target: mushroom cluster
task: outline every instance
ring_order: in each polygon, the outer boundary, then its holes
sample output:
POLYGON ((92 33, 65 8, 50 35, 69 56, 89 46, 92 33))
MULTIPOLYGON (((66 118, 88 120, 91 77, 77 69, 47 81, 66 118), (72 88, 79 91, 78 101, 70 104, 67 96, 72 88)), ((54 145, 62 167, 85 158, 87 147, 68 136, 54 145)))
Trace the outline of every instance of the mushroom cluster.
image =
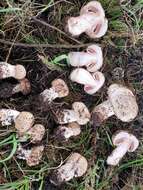
POLYGON ((108 21, 105 17, 105 14, 104 9, 103 9, 101 4, 97 1, 92 1, 90 2, 81 8, 80 12, 80 16, 76 17, 71 17, 68 19, 66 28, 70 34, 71 34, 74 36, 78 36, 83 33, 85 33, 91 38, 98 38, 102 37, 106 33, 108 26, 108 21))
MULTIPOLYGON (((0 112, 0 120, 2 124, 2 126, 12 125, 14 123, 15 128, 17 133, 17 136, 20 142, 25 142, 28 140, 33 144, 39 143, 42 140, 45 133, 45 129, 43 125, 39 124, 35 124, 34 126, 34 117, 32 113, 24 111, 20 112, 15 110, 9 109, 1 109, 0 112)), ((34 166, 35 164, 39 164, 40 160, 40 159, 42 156, 43 151, 44 147, 43 145, 36 147, 38 146, 33 146, 35 147, 30 150, 25 150, 20 144, 18 151, 18 155, 20 152, 20 155, 23 154, 23 160, 25 155, 25 160, 26 160, 28 165, 30 166, 34 166), (40 155, 38 156, 35 155, 34 161, 30 160, 30 157, 32 160, 34 156, 32 155, 36 154, 40 155), (41 148, 38 148, 39 147, 41 148)), ((21 156, 19 156, 17 157, 21 158, 21 156)))
POLYGON ((0 90, 0 98, 8 98, 12 96, 12 95, 20 92, 24 95, 26 95, 30 93, 31 89, 31 85, 29 81, 26 77, 26 71, 24 67, 25 66, 19 65, 12 65, 8 63, 4 62, 0 62, 0 79, 4 79, 12 77, 19 81, 19 83, 17 84, 13 84, 6 82, 1 85, 0 90))

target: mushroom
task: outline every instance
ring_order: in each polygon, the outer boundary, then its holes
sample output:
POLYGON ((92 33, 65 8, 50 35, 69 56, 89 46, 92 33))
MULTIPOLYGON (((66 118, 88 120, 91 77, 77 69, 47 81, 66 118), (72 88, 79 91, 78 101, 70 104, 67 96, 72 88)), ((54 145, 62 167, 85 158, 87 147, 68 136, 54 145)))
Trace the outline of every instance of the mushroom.
POLYGON ((2 124, 2 126, 7 126, 12 124, 18 116, 20 113, 19 111, 11 109, 0 109, 0 121, 2 124))
POLYGON ((26 71, 24 67, 25 66, 19 65, 12 65, 5 62, 0 62, 0 79, 4 79, 7 78, 12 77, 18 80, 24 79, 26 75, 26 71))
POLYGON ((81 133, 81 129, 79 124, 75 122, 71 122, 73 123, 70 123, 66 126, 59 126, 56 130, 55 137, 61 140, 69 141, 68 140, 69 138, 75 136, 79 135, 81 133))
POLYGON ((30 139, 30 142, 34 144, 39 143, 42 139, 45 133, 45 129, 43 125, 39 124, 36 124, 27 131, 23 134, 21 135, 22 134, 17 134, 20 136, 18 136, 20 141, 24 142, 28 140, 26 139, 30 139))
POLYGON ((23 112, 20 113, 15 120, 15 127, 17 130, 19 135, 23 135, 29 130, 30 130, 34 123, 34 117, 32 113, 23 111, 23 112))
POLYGON ((139 146, 139 142, 137 138, 133 135, 129 133, 126 131, 121 131, 119 132, 115 135, 112 137, 113 145, 117 147, 107 159, 107 163, 108 165, 112 165, 114 166, 118 165, 123 156, 128 152, 134 152, 137 148, 139 146))
POLYGON ((29 79, 24 78, 26 79, 23 79, 19 81, 21 83, 15 84, 7 83, 3 83, 0 87, 0 98, 8 98, 12 96, 12 95, 20 92, 24 95, 28 95, 26 94, 30 93, 31 89, 31 86, 29 81, 27 80, 29 79))
POLYGON ((88 109, 84 103, 80 102, 74 102, 72 105, 73 110, 66 109, 60 110, 62 109, 58 109, 55 114, 57 122, 57 123, 61 124, 65 124, 69 123, 76 122, 80 125, 84 125, 88 123, 90 119, 90 114, 88 109))
POLYGON ((61 185, 62 183, 67 182, 74 178, 75 176, 75 178, 83 176, 86 173, 88 165, 86 158, 81 155, 78 153, 72 153, 67 159, 64 165, 60 166, 57 170, 56 169, 50 177, 50 179, 51 183, 52 183, 57 186, 61 185))
POLYGON ((101 5, 98 1, 92 1, 88 3, 88 4, 81 8, 80 15, 81 16, 75 17, 70 17, 68 20, 66 28, 70 34, 71 33, 74 36, 78 36, 83 33, 85 32, 89 37, 93 38, 97 38, 101 37, 106 33, 108 26, 108 21, 105 17, 105 13, 101 5))
POLYGON ((98 71, 95 71, 97 72, 90 74, 92 73, 90 73, 86 70, 82 68, 78 68, 74 70, 73 70, 71 74, 70 75, 70 79, 74 82, 78 82, 76 83, 83 84, 84 86, 84 90, 86 93, 91 95, 97 92, 103 85, 105 81, 105 77, 104 77, 103 73, 102 73, 98 71))
POLYGON ((94 108, 92 112, 92 120, 95 126, 97 126, 110 117, 114 115, 116 115, 117 118, 124 122, 129 122, 131 121, 137 116, 138 112, 138 107, 135 96, 134 95, 132 91, 126 87, 119 84, 113 84, 109 86, 108 91, 108 99, 99 105, 94 108))
POLYGON ((75 67, 79 67, 86 66, 88 71, 91 72, 95 72, 101 68, 103 64, 103 56, 101 47, 100 47, 97 45, 91 45, 87 47, 86 52, 71 52, 68 54, 68 58, 69 64, 75 67))
POLYGON ((43 102, 51 102, 55 99, 59 97, 60 98, 67 96, 69 94, 69 90, 68 87, 65 82, 61 79, 54 79, 56 80, 52 81, 51 86, 52 84, 52 87, 48 89, 46 89, 40 94, 40 98, 41 98, 43 102))
POLYGON ((17 151, 17 157, 20 159, 26 160, 27 165, 30 166, 35 166, 39 164, 41 160, 43 154, 44 148, 44 146, 43 145, 37 146, 31 147, 33 148, 26 150, 28 149, 24 149, 20 144, 17 151))

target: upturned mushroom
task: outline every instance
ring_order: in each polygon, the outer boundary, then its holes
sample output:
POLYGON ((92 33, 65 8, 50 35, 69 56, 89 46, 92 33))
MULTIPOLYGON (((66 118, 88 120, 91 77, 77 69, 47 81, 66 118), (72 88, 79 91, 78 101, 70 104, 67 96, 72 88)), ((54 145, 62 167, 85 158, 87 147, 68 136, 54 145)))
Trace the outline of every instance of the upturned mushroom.
POLYGON ((90 74, 92 73, 90 73, 86 70, 82 68, 78 68, 74 70, 73 70, 70 75, 70 79, 74 82, 76 82, 80 84, 83 84, 84 86, 84 90, 86 93, 91 95, 97 92, 103 85, 105 81, 105 77, 104 77, 103 73, 102 73, 98 71, 95 71, 97 72, 90 74))
POLYGON ((4 83, 0 86, 0 98, 8 98, 12 96, 12 95, 20 92, 24 95, 25 95, 29 94, 31 90, 31 86, 29 81, 27 81, 29 80, 25 78, 25 79, 20 80, 18 84, 4 83))
POLYGON ((24 112, 20 112, 20 114, 16 117, 15 122, 15 127, 17 130, 19 135, 25 135, 25 133, 29 130, 30 130, 34 123, 34 117, 32 113, 23 111, 24 112))
POLYGON ((72 104, 72 108, 71 110, 69 109, 58 109, 55 114, 56 120, 58 124, 65 124, 69 123, 76 122, 80 125, 84 125, 88 123, 90 119, 90 113, 88 109, 84 103, 80 102, 75 102, 72 104))
POLYGON ((92 1, 88 3, 88 4, 81 8, 80 15, 81 16, 75 17, 71 17, 68 19, 66 28, 70 34, 71 33, 74 36, 78 36, 83 33, 85 33, 91 38, 98 38, 102 37, 106 33, 108 26, 108 21, 105 17, 105 13, 104 10, 101 5, 98 1, 92 1))
POLYGON ((18 80, 24 79, 26 75, 26 71, 24 67, 25 66, 19 65, 12 65, 8 63, 4 62, 0 62, 0 79, 3 79, 7 78, 12 77, 18 80))
POLYGON ((19 111, 11 109, 0 109, 0 121, 3 127, 4 126, 12 125, 12 124, 16 119, 20 113, 19 111))
POLYGON ((113 84, 109 86, 108 91, 108 99, 94 108, 92 112, 92 120, 94 125, 97 126, 110 117, 114 115, 119 119, 124 122, 129 122, 131 121, 137 116, 138 112, 138 107, 135 96, 134 95, 132 91, 126 87, 119 84, 113 84))
POLYGON ((87 171, 88 163, 85 157, 84 157, 78 153, 72 153, 67 159, 64 165, 60 166, 57 170, 56 169, 50 177, 50 179, 51 183, 52 183, 57 186, 61 185, 62 183, 67 182, 74 178, 75 176, 75 178, 83 176, 86 172, 87 171))
POLYGON ((40 142, 43 138, 45 133, 45 127, 43 125, 39 124, 36 124, 27 131, 23 134, 23 132, 21 135, 21 130, 19 134, 18 132, 18 137, 21 142, 24 142, 28 140, 29 139, 31 143, 35 144, 40 142))
POLYGON ((39 164, 41 160, 43 155, 44 147, 43 145, 37 146, 35 146, 30 149, 24 149, 20 144, 17 151, 17 158, 21 159, 26 160, 27 165, 31 167, 31 166, 35 166, 39 164))
POLYGON ((56 130, 55 134, 55 138, 60 140, 69 141, 67 140, 71 137, 77 136, 81 133, 81 129, 79 124, 75 122, 71 122, 73 123, 69 123, 66 127, 66 125, 62 126, 59 126, 56 130))
POLYGON ((53 101, 53 100, 57 98, 61 98, 67 96, 69 94, 69 90, 68 87, 65 82, 61 79, 56 79, 52 81, 51 85, 52 87, 48 89, 45 89, 40 95, 40 99, 44 102, 49 102, 49 103, 53 101))
POLYGON ((133 152, 137 149, 139 145, 139 141, 138 140, 135 136, 131 134, 126 131, 121 131, 117 133, 117 134, 112 137, 112 141, 114 146, 118 146, 117 147, 107 159, 107 164, 110 165, 114 166, 118 165, 120 161, 127 152, 133 152))
POLYGON ((87 47, 86 52, 82 51, 83 52, 70 52, 68 55, 68 60, 69 64, 75 67, 81 67, 85 66, 89 72, 95 72, 101 68, 103 64, 103 56, 101 47, 98 47, 100 46, 93 44, 95 45, 91 45, 87 47))

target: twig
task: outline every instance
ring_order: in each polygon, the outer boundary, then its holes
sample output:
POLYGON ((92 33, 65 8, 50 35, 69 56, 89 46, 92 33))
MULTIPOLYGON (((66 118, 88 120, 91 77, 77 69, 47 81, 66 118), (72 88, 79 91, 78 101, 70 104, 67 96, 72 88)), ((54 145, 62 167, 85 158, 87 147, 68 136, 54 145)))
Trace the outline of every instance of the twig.
POLYGON ((63 49, 61 48, 68 49, 75 49, 89 46, 93 44, 94 43, 79 44, 75 45, 67 44, 30 44, 15 42, 2 39, 0 39, 0 43, 8 45, 19 46, 19 47, 32 48, 40 48, 38 47, 43 48, 53 48, 57 49, 59 48, 63 49))

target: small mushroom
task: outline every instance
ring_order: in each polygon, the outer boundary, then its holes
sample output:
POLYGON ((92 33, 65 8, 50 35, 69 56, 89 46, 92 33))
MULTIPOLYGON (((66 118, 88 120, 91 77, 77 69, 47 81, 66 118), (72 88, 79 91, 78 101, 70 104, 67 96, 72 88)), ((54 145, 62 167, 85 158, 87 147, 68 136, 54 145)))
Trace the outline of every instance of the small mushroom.
POLYGON ((67 182, 74 178, 75 176, 75 178, 83 176, 86 172, 87 171, 88 163, 85 157, 84 157, 78 153, 72 153, 67 159, 65 164, 61 166, 56 170, 53 173, 50 177, 50 179, 51 183, 52 183, 57 186, 61 185, 62 183, 67 182))
POLYGON ((74 82, 78 82, 76 83, 83 84, 84 86, 84 90, 86 93, 91 95, 97 92, 103 85, 105 81, 105 77, 104 77, 103 73, 102 73, 98 71, 94 73, 90 73, 86 70, 82 68, 78 68, 74 70, 73 70, 71 74, 70 75, 70 79, 74 82))
POLYGON ((94 108, 92 112, 92 120, 94 125, 97 126, 110 117, 114 115, 116 115, 117 118, 124 122, 129 122, 131 121, 137 116, 138 112, 138 107, 135 96, 134 95, 132 91, 126 87, 118 84, 112 84, 108 89, 108 100, 105 101, 99 105, 94 108))
POLYGON ((88 4, 81 8, 80 15, 81 16, 75 17, 70 17, 68 20, 66 28, 70 34, 71 33, 74 36, 78 36, 83 33, 85 32, 89 37, 93 38, 97 38, 101 37, 106 33, 108 26, 108 22, 106 18, 105 17, 105 13, 101 5, 98 1, 92 1, 88 3, 88 4))
POLYGON ((108 165, 112 165, 114 166, 118 165, 120 161, 127 152, 133 152, 137 149, 139 145, 139 141, 138 140, 135 136, 131 134, 126 131, 121 131, 119 132, 115 135, 112 137, 113 145, 117 147, 107 159, 107 163, 108 165))
POLYGON ((39 146, 35 146, 30 149, 26 150, 28 149, 24 149, 20 144, 17 151, 17 157, 20 159, 26 160, 27 165, 31 167, 31 166, 35 166, 39 164, 41 160, 43 155, 44 147, 43 145, 39 146))
POLYGON ((2 126, 5 126, 12 125, 12 124, 16 119, 20 113, 19 111, 11 109, 0 109, 0 121, 2 124, 2 126))
POLYGON ((55 99, 59 97, 60 98, 67 96, 69 94, 69 90, 68 87, 65 82, 61 79, 54 79, 56 80, 52 81, 51 86, 52 84, 52 87, 48 89, 46 89, 40 94, 40 98, 41 98, 43 102, 51 102, 55 99))
POLYGON ((19 140, 23 142, 28 141, 26 140, 30 139, 30 142, 34 144, 39 143, 42 139, 45 133, 45 127, 43 125, 39 124, 35 124, 34 126, 29 129, 29 130, 25 132, 25 134, 22 133, 22 136, 21 134, 17 134, 19 135, 19 140))
POLYGON ((76 122, 80 125, 84 125, 88 123, 90 119, 90 114, 88 109, 84 103, 80 102, 74 102, 72 105, 73 110, 66 109, 60 110, 62 109, 58 109, 55 114, 57 122, 57 123, 61 124, 65 124, 69 123, 76 122))
POLYGON ((32 113, 23 111, 23 112, 20 113, 15 120, 15 127, 20 135, 24 135, 28 130, 30 130, 34 123, 34 117, 32 113))
POLYGON ((20 80, 18 84, 4 83, 0 86, 0 98, 8 98, 12 96, 12 95, 20 92, 24 95, 25 95, 29 94, 31 90, 31 86, 29 81, 27 81, 29 80, 25 78, 25 79, 20 80))
POLYGON ((93 45, 89 46, 86 50, 86 52, 70 52, 68 55, 69 64, 75 67, 79 67, 86 66, 88 71, 91 72, 95 72, 101 68, 103 64, 103 56, 101 47, 100 47, 97 45, 93 45))
POLYGON ((26 75, 26 71, 24 67, 25 66, 19 65, 12 65, 5 62, 0 62, 0 79, 4 79, 7 78, 12 77, 18 80, 24 79, 26 75))
POLYGON ((70 123, 66 126, 59 126, 56 130, 55 137, 59 139, 60 140, 68 141, 69 138, 75 136, 79 135, 81 133, 81 129, 79 124, 75 122, 71 122, 73 123, 70 123))

